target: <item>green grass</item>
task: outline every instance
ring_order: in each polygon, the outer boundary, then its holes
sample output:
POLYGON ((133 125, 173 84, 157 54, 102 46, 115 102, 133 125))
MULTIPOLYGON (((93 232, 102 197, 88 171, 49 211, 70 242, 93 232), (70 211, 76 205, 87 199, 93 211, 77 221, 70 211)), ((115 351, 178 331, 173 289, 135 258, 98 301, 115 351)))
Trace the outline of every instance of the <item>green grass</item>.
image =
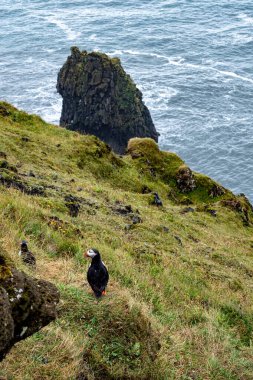
POLYGON ((5 184, 0 185, 0 245, 3 252, 7 252, 18 268, 40 278, 46 279, 56 284, 61 294, 58 320, 15 346, 0 365, 0 376, 10 379, 75 379, 79 372, 89 380, 99 379, 164 380, 219 380, 224 379, 249 380, 253 378, 252 354, 253 304, 252 287, 253 265, 252 210, 244 197, 237 198, 228 190, 218 197, 212 198, 210 192, 216 182, 205 176, 193 172, 197 186, 191 193, 181 194, 177 186, 177 172, 184 163, 176 154, 161 152, 151 139, 132 139, 129 144, 129 154, 123 158, 114 155, 107 146, 92 136, 83 136, 46 123, 37 116, 28 115, 3 102, 0 105, 0 160, 6 153, 8 165, 0 165, 0 176, 7 176, 31 188, 43 187, 44 195, 33 196, 5 184), (106 296, 97 303, 86 282, 87 261, 82 256, 83 251, 91 247, 98 247, 110 273, 110 280, 106 296), (20 240, 26 238, 37 259, 37 268, 35 272, 24 266, 17 255, 20 240), (142 222, 131 226, 131 215, 119 215, 114 211, 118 203, 131 205, 134 213, 138 211, 142 222), (78 218, 70 217, 64 198, 69 194, 82 199, 78 218), (150 191, 157 191, 164 203, 160 209, 150 203, 150 191), (189 201, 195 212, 181 213, 189 201), (241 210, 237 210, 226 200, 232 200, 241 204, 241 210), (216 218, 207 212, 208 208, 217 210, 216 218), (248 213, 249 223, 245 223, 245 209, 248 213), (31 170, 36 177, 28 175, 31 170))

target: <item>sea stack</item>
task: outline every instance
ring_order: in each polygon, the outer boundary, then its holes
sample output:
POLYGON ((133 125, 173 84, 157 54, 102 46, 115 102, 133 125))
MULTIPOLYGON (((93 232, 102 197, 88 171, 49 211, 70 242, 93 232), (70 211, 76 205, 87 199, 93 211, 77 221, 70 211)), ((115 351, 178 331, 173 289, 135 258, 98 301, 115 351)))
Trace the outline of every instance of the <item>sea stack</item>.
POLYGON ((76 47, 72 47, 70 55, 58 74, 57 90, 63 98, 63 102, 60 125, 69 129, 85 134, 91 134, 96 136, 105 142, 117 153, 124 154, 127 146, 128 140, 134 137, 149 137, 153 139, 157 142, 159 135, 155 128, 149 111, 143 102, 142 98, 142 94, 128 74, 124 71, 118 58, 111 58, 102 53, 81 51, 76 47))

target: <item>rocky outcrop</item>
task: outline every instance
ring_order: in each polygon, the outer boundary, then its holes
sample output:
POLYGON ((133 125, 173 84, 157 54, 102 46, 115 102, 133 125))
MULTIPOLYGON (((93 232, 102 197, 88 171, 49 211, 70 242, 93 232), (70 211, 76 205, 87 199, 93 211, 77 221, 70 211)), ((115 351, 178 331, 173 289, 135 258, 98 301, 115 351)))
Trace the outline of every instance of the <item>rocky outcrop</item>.
POLYGON ((177 180, 177 186, 179 190, 183 193, 187 193, 193 191, 196 187, 195 179, 193 174, 190 168, 184 165, 179 168, 179 169, 176 176, 177 180))
POLYGON ((138 89, 130 77, 125 72, 118 58, 109 58, 107 55, 95 52, 89 53, 85 51, 81 52, 77 47, 73 47, 70 55, 58 74, 57 89, 63 98, 62 115, 61 113, 60 125, 69 129, 77 131, 82 133, 95 135, 105 142, 116 152, 122 154, 124 153, 129 139, 133 137, 149 137, 158 142, 158 135, 151 118, 149 111, 142 101, 142 94, 138 89))
POLYGON ((214 184, 210 190, 209 192, 209 196, 212 198, 219 197, 225 194, 225 189, 223 187, 216 184, 214 184))
POLYGON ((56 318, 56 306, 59 301, 59 294, 55 286, 46 281, 34 279, 22 272, 16 270, 6 257, 0 251, 0 361, 2 360, 14 344, 19 341, 28 337, 48 324, 56 318))

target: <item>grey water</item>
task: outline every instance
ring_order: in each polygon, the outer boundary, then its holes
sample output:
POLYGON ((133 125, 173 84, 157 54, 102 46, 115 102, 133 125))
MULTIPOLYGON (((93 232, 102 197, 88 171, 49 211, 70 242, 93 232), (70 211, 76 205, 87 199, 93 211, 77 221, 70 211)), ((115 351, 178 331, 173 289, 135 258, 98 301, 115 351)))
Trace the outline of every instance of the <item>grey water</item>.
POLYGON ((69 54, 71 46, 76 45, 88 51, 97 50, 120 58, 125 69, 133 78, 143 93, 144 100, 151 112, 154 123, 161 135, 159 143, 161 148, 173 151, 180 155, 192 169, 207 174, 236 193, 244 193, 253 201, 253 32, 253 2, 245 0, 135 0, 72 0, 0 0, 0 97, 29 112, 38 114, 49 122, 57 124, 60 118, 61 100, 55 89, 57 73, 69 54))

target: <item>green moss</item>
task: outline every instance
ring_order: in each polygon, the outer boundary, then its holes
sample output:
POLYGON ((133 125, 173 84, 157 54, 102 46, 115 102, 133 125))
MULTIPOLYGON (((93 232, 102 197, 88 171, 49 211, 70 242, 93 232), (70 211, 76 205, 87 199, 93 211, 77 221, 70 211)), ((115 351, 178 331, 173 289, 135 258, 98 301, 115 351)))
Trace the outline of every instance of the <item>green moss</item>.
POLYGON ((125 372, 127 378, 146 378, 150 373, 152 361, 155 359, 160 348, 159 337, 159 333, 153 330, 148 316, 144 314, 137 304, 129 304, 125 296, 119 294, 113 299, 95 304, 93 298, 86 295, 70 286, 66 287, 61 285, 60 288, 63 299, 67 306, 64 311, 69 314, 69 319, 71 322, 70 329, 76 324, 88 334, 89 338, 85 352, 84 357, 86 363, 91 366, 96 374, 104 372, 103 378, 106 379, 112 372, 112 365, 114 368, 114 378, 121 378, 125 372), (75 304, 75 315, 71 310, 73 304, 75 304))
POLYGON ((0 254, 0 283, 4 281, 12 276, 12 273, 10 265, 11 265, 11 261, 5 256, 2 254, 0 254))
POLYGON ((31 115, 17 109, 13 106, 6 102, 0 102, 0 117, 6 117, 13 122, 24 125, 24 124, 29 125, 34 125, 38 123, 41 124, 45 125, 46 124, 39 116, 35 115, 31 115))
POLYGON ((230 196, 234 197, 231 192, 223 188, 216 182, 207 176, 194 172, 193 171, 193 176, 195 183, 195 188, 186 195, 180 192, 177 183, 178 174, 188 168, 182 160, 175 153, 160 151, 158 146, 153 139, 146 138, 134 138, 129 141, 128 146, 128 152, 133 159, 132 163, 138 170, 140 172, 153 181, 161 180, 165 184, 169 186, 168 191, 169 198, 177 203, 184 204, 190 204, 194 203, 198 204, 209 203, 213 203, 218 200, 230 198, 230 196), (217 187, 222 189, 222 194, 215 197, 212 196, 212 188, 217 187))
POLYGON ((148 176, 152 178, 159 178, 167 184, 174 183, 177 171, 182 164, 183 166, 183 161, 174 153, 160 151, 158 146, 156 142, 149 138, 134 138, 129 141, 128 148, 128 152, 133 159, 133 163, 148 176))
POLYGON ((225 305, 221 307, 221 322, 234 329, 235 334, 238 334, 243 345, 249 346, 251 344, 253 336, 252 334, 253 332, 253 319, 252 315, 249 315, 239 308, 240 307, 229 305, 225 305))

